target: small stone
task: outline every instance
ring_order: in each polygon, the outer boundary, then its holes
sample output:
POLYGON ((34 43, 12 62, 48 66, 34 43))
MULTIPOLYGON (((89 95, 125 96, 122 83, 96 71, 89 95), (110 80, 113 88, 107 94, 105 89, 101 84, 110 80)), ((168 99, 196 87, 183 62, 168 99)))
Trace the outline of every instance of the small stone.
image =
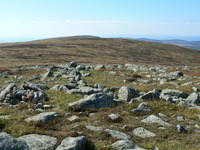
POLYGON ((110 120, 114 122, 118 122, 122 120, 122 117, 120 115, 116 114, 111 114, 108 116, 110 120))
POLYGON ((123 132, 122 132, 115 130, 105 129, 104 131, 108 133, 109 134, 114 138, 125 140, 130 140, 131 138, 131 136, 123 132))
POLYGON ((103 127, 99 127, 88 125, 84 127, 86 127, 86 128, 92 131, 99 131, 103 130, 103 127))
POLYGON ((149 137, 153 137, 157 135, 147 130, 142 127, 137 127, 139 128, 135 128, 133 131, 134 134, 143 138, 149 137))
POLYGON ((170 126, 172 125, 167 122, 154 115, 151 115, 149 116, 141 121, 141 122, 148 123, 155 123, 166 126, 170 126))
POLYGON ((71 122, 75 122, 80 120, 80 117, 76 116, 73 116, 67 119, 71 122))
POLYGON ((187 131, 184 127, 179 124, 175 127, 177 127, 178 132, 183 133, 187 133, 187 131))

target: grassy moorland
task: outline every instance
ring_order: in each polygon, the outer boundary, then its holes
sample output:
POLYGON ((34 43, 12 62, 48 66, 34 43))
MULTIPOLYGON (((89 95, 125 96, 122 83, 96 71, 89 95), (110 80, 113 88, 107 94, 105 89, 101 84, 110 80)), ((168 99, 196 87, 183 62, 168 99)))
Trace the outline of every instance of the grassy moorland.
POLYGON ((196 65, 200 64, 200 52, 193 50, 173 45, 152 42, 140 41, 128 39, 101 38, 89 36, 82 36, 78 37, 55 38, 35 41, 19 43, 12 43, 0 44, 0 67, 10 67, 27 65, 48 64, 60 64, 67 63, 71 61, 75 60, 81 63, 105 63, 103 64, 116 63, 154 64, 171 65, 196 65))
MULTIPOLYGON (((71 95, 65 92, 45 90, 46 95, 51 99, 43 104, 49 104, 53 107, 44 111, 56 111, 63 117, 55 119, 45 124, 37 122, 26 122, 23 120, 30 116, 31 116, 41 113, 40 111, 33 111, 34 105, 29 103, 22 103, 15 107, 2 106, 0 114, 0 129, 16 137, 32 133, 39 134, 43 134, 55 137, 58 139, 58 146, 62 140, 68 136, 75 136, 84 135, 88 140, 90 149, 105 150, 112 150, 110 145, 118 140, 112 137, 104 131, 91 131, 85 128, 86 125, 100 126, 100 127, 121 131, 133 136, 132 141, 141 147, 149 150, 153 150, 155 146, 158 147, 162 150, 181 150, 183 149, 198 150, 200 146, 199 144, 200 138, 199 133, 193 131, 199 129, 200 121, 197 116, 200 112, 198 109, 191 109, 161 100, 144 101, 150 105, 152 112, 148 112, 138 113, 130 111, 141 103, 137 102, 129 104, 123 104, 117 107, 111 108, 102 108, 98 110, 92 109, 88 109, 83 113, 68 111, 68 103, 81 99, 83 95, 71 95), (158 112, 167 115, 162 119, 169 121, 173 126, 166 127, 163 129, 158 129, 161 125, 153 124, 146 124, 141 122, 141 120, 152 114, 158 116, 158 112), (147 138, 143 138, 136 136, 132 133, 133 129, 141 126, 157 135, 155 137, 147 138), (112 113, 119 114, 123 119, 113 123, 107 116, 112 113), (185 127, 190 126, 190 128, 187 128, 188 133, 179 133, 176 128, 175 124, 180 124, 185 127), (73 115, 78 115, 81 119, 76 122, 70 122, 68 119, 67 113, 73 115), (179 121, 175 118, 178 116, 183 116, 184 121, 179 121), (93 117, 88 116, 91 113, 96 113, 93 117), (125 124, 128 128, 122 129, 125 124)), ((192 85, 186 86, 179 86, 168 84, 168 83, 161 85, 156 81, 152 83, 140 83, 134 84, 131 82, 124 82, 124 80, 134 77, 140 77, 147 80, 146 75, 152 73, 148 71, 135 72, 130 70, 125 70, 119 69, 115 70, 105 69, 100 70, 95 70, 91 71, 91 76, 82 78, 89 84, 92 85, 95 83, 99 83, 104 85, 107 87, 114 87, 118 88, 129 85, 141 91, 146 92, 155 88, 159 90, 167 88, 181 90, 188 94, 192 92, 192 85), (115 71, 117 75, 111 75, 109 71, 115 71)), ((45 70, 39 69, 38 70, 20 71, 11 71, 11 75, 7 78, 0 78, 0 88, 6 85, 5 81, 12 80, 19 86, 25 81, 30 80, 34 83, 44 83, 51 87, 56 84, 64 85, 68 80, 61 77, 57 77, 57 81, 53 82, 47 81, 51 78, 46 78, 44 82, 37 79, 31 79, 34 75, 38 73, 41 77, 45 70), (19 76, 16 80, 15 76, 19 76)), ((189 82, 198 83, 200 75, 199 68, 196 68, 196 71, 182 70, 186 75, 193 75, 193 77, 185 82, 189 82)), ((184 81, 177 81, 179 85, 184 81)), ((175 71, 174 69, 167 71, 175 71)), ((115 93, 118 93, 116 89, 115 93)))

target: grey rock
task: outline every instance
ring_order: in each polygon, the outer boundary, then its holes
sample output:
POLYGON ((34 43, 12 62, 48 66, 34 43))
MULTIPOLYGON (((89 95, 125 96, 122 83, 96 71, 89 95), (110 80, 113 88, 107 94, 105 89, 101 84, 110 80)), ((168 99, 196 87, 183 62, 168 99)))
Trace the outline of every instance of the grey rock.
POLYGON ((108 114, 108 118, 112 121, 115 122, 116 121, 117 122, 122 120, 122 117, 120 115, 116 114, 110 114, 109 116, 108 114))
POLYGON ((75 122, 80 120, 80 117, 79 117, 75 115, 73 116, 72 116, 69 118, 67 119, 71 122, 75 122))
POLYGON ((37 115, 30 117, 24 120, 28 122, 33 121, 39 121, 45 124, 46 123, 49 121, 54 119, 55 118, 59 117, 58 114, 59 113, 53 112, 45 112, 41 113, 37 115))
POLYGON ((196 92, 192 93, 187 97, 186 102, 190 104, 195 104, 199 105, 200 103, 200 93, 194 93, 196 92))
POLYGON ((158 100, 160 95, 160 93, 155 89, 151 91, 150 91, 147 93, 141 96, 140 95, 140 99, 147 100, 158 100))
POLYGON ((40 103, 36 104, 37 105, 33 108, 36 109, 44 109, 44 107, 42 103, 40 103))
POLYGON ((170 126, 172 125, 167 122, 154 115, 151 115, 149 116, 141 121, 141 122, 148 123, 156 123, 160 125, 166 126, 170 126))
POLYGON ((137 127, 139 128, 135 128, 133 131, 134 134, 138 136, 143 138, 152 137, 156 136, 157 135, 147 130, 142 127, 137 127))
POLYGON ((166 89, 162 90, 162 91, 160 95, 161 100, 162 99, 166 99, 165 95, 166 97, 166 95, 169 96, 167 95, 179 98, 181 97, 182 98, 186 98, 186 96, 183 91, 176 90, 170 89, 166 89))
POLYGON ((78 88, 81 90, 82 94, 85 94, 90 95, 95 93, 99 93, 103 91, 100 89, 93 88, 88 86, 86 86, 78 88))
POLYGON ((105 66, 102 64, 98 64, 95 68, 95 70, 104 69, 105 69, 105 66))
POLYGON ((118 94, 119 99, 125 100, 126 101, 130 101, 131 99, 139 96, 138 91, 133 88, 129 86, 124 86, 120 88, 118 94))
POLYGON ((117 141, 110 146, 115 150, 145 150, 139 147, 131 141, 129 140, 119 140, 117 141))
POLYGON ((113 107, 118 105, 120 103, 118 102, 113 100, 114 96, 113 94, 101 93, 96 93, 98 94, 93 94, 86 97, 78 101, 73 102, 69 103, 69 107, 77 109, 76 108, 83 110, 87 108, 94 108, 98 109, 104 107, 113 107))
POLYGON ((86 148, 84 148, 86 144, 87 141, 85 137, 84 136, 80 136, 78 137, 68 137, 64 139, 61 143, 56 149, 57 150, 83 150, 86 148))
POLYGON ((179 124, 175 127, 177 127, 178 132, 183 133, 187 133, 187 131, 184 127, 179 124))
POLYGON ((57 142, 57 139, 56 138, 45 135, 31 134, 27 135, 26 135, 19 137, 19 139, 26 142, 27 143, 30 150, 54 150, 57 142))
POLYGON ((16 88, 16 84, 14 83, 12 83, 3 88, 0 94, 0 102, 3 102, 4 98, 5 100, 6 95, 12 91, 15 86, 16 88))
POLYGON ((82 74, 83 77, 90 77, 91 75, 91 73, 90 72, 82 74))
POLYGON ((29 148, 26 142, 23 141, 19 139, 15 138, 8 134, 4 132, 0 132, 0 149, 3 150, 29 150, 29 148))
POLYGON ((71 63, 70 61, 69 67, 71 67, 76 68, 78 64, 76 63, 78 62, 73 61, 71 63))
POLYGON ((131 136, 123 132, 122 132, 115 130, 105 129, 104 131, 111 135, 113 138, 121 139, 122 140, 130 140, 131 138, 131 136))
POLYGON ((149 110, 151 109, 148 107, 150 107, 147 103, 143 102, 136 108, 131 110, 131 111, 136 112, 150 112, 153 110, 149 110))
POLYGON ((94 131, 102 131, 103 129, 103 127, 101 127, 93 126, 89 125, 84 126, 89 130, 94 131))
POLYGON ((75 83, 68 83, 64 85, 70 90, 76 88, 77 84, 75 83))
POLYGON ((41 89, 33 83, 27 81, 26 80, 22 86, 26 91, 28 89, 36 91, 41 91, 41 89))

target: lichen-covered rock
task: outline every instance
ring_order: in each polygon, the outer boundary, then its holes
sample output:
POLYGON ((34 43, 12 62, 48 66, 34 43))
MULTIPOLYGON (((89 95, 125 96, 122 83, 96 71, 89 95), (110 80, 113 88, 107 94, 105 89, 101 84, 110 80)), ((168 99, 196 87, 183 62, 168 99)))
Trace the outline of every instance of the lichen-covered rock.
POLYGON ((58 114, 59 113, 53 112, 45 112, 41 113, 37 115, 30 117, 24 120, 28 122, 33 121, 39 121, 45 124, 46 123, 49 121, 54 119, 55 118, 59 117, 58 114))
POLYGON ((133 131, 134 134, 143 138, 152 137, 156 136, 157 135, 147 130, 142 127, 137 127, 139 128, 135 128, 133 131))
POLYGON ((119 99, 127 101, 129 101, 133 98, 140 96, 139 95, 137 90, 129 86, 124 86, 120 88, 118 94, 119 99))
POLYGON ((172 125, 167 122, 154 115, 151 115, 149 116, 141 121, 141 122, 148 123, 156 123, 160 125, 169 126, 170 126, 172 125))
POLYGON ((122 132, 115 130, 105 129, 104 131, 111 135, 113 138, 121 139, 122 140, 130 140, 131 138, 131 136, 123 132, 122 132))
POLYGON ((86 145, 87 140, 86 139, 84 136, 80 136, 78 137, 68 137, 64 139, 61 143, 56 149, 57 150, 84 150, 86 145))
POLYGON ((56 138, 45 135, 31 134, 27 135, 25 135, 18 138, 19 139, 26 142, 27 143, 30 150, 54 150, 55 148, 56 142, 57 144, 57 140, 56 138))
POLYGON ((3 150, 29 150, 29 148, 26 142, 23 141, 19 139, 15 138, 8 134, 4 132, 0 132, 0 149, 3 150))
POLYGON ((119 104, 120 103, 113 100, 114 96, 113 94, 101 93, 96 93, 98 94, 93 94, 88 96, 85 98, 81 99, 81 100, 69 103, 69 108, 74 109, 79 109, 83 110, 87 108, 94 108, 98 109, 104 107, 113 107, 119 104))

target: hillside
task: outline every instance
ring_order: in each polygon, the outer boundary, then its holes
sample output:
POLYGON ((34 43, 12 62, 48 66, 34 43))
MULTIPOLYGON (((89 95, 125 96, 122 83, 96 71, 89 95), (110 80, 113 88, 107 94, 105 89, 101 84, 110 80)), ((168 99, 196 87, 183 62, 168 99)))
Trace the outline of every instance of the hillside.
POLYGON ((60 64, 69 62, 75 60, 82 63, 134 63, 151 64, 174 65, 200 65, 200 52, 177 46, 173 45, 144 41, 125 39, 103 38, 96 37, 90 36, 75 36, 77 37, 55 38, 28 42, 18 43, 12 43, 0 44, 0 67, 15 66, 31 65, 44 64, 60 64))
POLYGON ((137 40, 147 41, 156 42, 160 43, 171 44, 184 47, 187 48, 198 50, 200 50, 200 41, 193 41, 179 40, 157 40, 151 39, 141 38, 137 40))

